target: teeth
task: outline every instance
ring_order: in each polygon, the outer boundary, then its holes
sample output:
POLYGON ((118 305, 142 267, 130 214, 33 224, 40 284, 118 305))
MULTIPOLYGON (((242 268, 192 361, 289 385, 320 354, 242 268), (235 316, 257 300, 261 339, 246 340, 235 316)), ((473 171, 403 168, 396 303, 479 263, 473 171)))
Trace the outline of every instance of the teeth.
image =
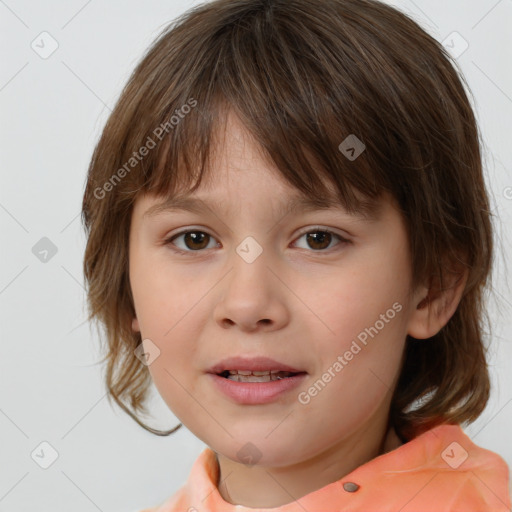
POLYGON ((284 373, 288 373, 290 372, 286 372, 274 370, 270 371, 271 370, 261 371, 257 371, 237 370, 229 370, 229 372, 232 376, 237 374, 242 375, 251 375, 260 376, 272 374, 284 373))
POLYGON ((268 382, 282 379, 294 375, 290 372, 274 371, 261 371, 255 372, 230 370, 227 379, 239 382, 268 382))

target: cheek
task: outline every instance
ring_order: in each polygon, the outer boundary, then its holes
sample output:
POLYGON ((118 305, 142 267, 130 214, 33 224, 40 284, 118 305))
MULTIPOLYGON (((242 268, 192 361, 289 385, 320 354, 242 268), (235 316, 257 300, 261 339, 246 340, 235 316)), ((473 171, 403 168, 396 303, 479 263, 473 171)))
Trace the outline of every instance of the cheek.
POLYGON ((349 272, 341 272, 326 282, 326 287, 311 296, 310 309, 321 319, 322 323, 315 322, 319 327, 315 330, 311 327, 310 337, 319 361, 318 373, 322 374, 330 369, 336 375, 329 383, 334 393, 339 393, 342 401, 346 400, 345 407, 356 407, 358 400, 372 402, 393 386, 398 372, 406 338, 406 301, 408 281, 400 270, 405 265, 398 254, 393 259, 376 253, 367 258, 361 258, 357 265, 352 265, 349 272), (348 389, 355 395, 355 402, 346 394, 348 389), (318 332, 324 332, 324 336, 319 336, 318 332))
MULTIPOLYGON (((201 302, 201 298, 206 292, 207 287, 188 273, 177 270, 166 262, 164 257, 156 257, 150 258, 134 257, 131 264, 130 273, 130 279, 137 316, 141 325, 145 327, 144 335, 149 336, 149 333, 160 336, 166 333, 179 323, 183 324, 183 320, 188 314, 195 313, 196 306, 201 302)), ((171 331, 166 337, 171 336, 171 331)))
POLYGON ((337 340, 343 344, 355 337, 361 332, 377 323, 381 327, 384 320, 386 327, 386 331, 391 323, 396 324, 396 319, 401 317, 399 310, 403 310, 406 288, 400 277, 380 269, 369 266, 363 266, 362 268, 354 269, 347 273, 340 272, 329 279, 315 292, 309 294, 307 303, 311 311, 323 324, 322 330, 325 334, 325 338, 331 342, 337 340))
POLYGON ((386 322, 367 313, 363 314, 355 310, 351 317, 351 309, 347 308, 334 328, 337 334, 335 341, 328 342, 326 338, 316 342, 315 350, 321 363, 315 369, 315 378, 308 383, 310 387, 300 390, 306 392, 301 397, 304 418, 309 427, 332 436, 331 441, 335 443, 341 424, 347 433, 356 429, 379 409, 388 407, 399 374, 400 364, 405 342, 405 333, 399 312, 392 308, 384 311, 386 322), (329 411, 327 418, 323 411, 329 411))
POLYGON ((192 285, 192 281, 168 270, 155 262, 149 264, 134 260, 132 265, 130 278, 137 317, 141 331, 142 340, 151 340, 158 352, 158 356, 148 367, 151 376, 166 402, 179 394, 179 382, 184 382, 186 366, 191 367, 196 356, 196 347, 195 340, 199 338, 200 320, 203 308, 201 301, 204 291, 192 285), (191 322, 192 317, 198 322, 191 322))
POLYGON ((334 331, 355 337, 366 328, 370 328, 378 322, 377 329, 382 330, 383 324, 388 332, 392 323, 396 329, 404 314, 409 286, 409 264, 406 251, 395 237, 390 237, 390 241, 377 240, 373 245, 358 253, 356 260, 347 265, 348 271, 330 281, 328 295, 324 299, 322 304, 334 331), (396 243, 392 244, 393 239, 396 243))

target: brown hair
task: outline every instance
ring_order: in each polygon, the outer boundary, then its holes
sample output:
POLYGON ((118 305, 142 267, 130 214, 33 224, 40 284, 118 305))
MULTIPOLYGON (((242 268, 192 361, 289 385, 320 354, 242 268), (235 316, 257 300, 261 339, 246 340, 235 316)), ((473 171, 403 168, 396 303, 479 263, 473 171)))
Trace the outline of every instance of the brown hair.
POLYGON ((483 178, 478 128, 457 65, 441 45, 408 16, 387 5, 371 0, 218 0, 191 9, 168 26, 156 39, 132 74, 108 120, 92 156, 83 201, 82 218, 88 237, 84 260, 90 320, 96 317, 105 327, 108 346, 106 382, 109 397, 149 432, 167 436, 182 425, 164 433, 143 424, 135 414, 146 411, 145 401, 152 381, 146 366, 133 354, 142 337, 131 330, 131 320, 135 314, 128 273, 129 233, 133 203, 141 193, 172 195, 179 189, 196 189, 207 172, 214 131, 224 126, 226 111, 232 108, 261 145, 264 153, 291 185, 321 202, 328 190, 322 183, 322 177, 334 185, 341 203, 351 212, 363 208, 371 209, 385 191, 395 199, 406 223, 409 237, 413 287, 435 278, 443 287, 446 269, 466 268, 469 276, 458 308, 446 325, 432 338, 419 341, 407 336, 401 371, 391 404, 390 422, 405 441, 439 424, 472 422, 481 414, 489 398, 490 386, 483 336, 483 294, 492 263, 493 243, 488 198, 483 178), (355 134, 367 148, 355 161, 345 157, 338 145, 350 134, 355 134))

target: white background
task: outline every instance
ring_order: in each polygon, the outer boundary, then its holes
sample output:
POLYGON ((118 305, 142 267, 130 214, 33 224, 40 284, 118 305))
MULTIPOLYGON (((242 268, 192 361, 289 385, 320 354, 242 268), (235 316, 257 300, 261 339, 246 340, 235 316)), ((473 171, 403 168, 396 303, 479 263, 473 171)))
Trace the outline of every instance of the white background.
MULTIPOLYGON (((2 356, 0 360, 0 511, 88 511, 132 512, 164 501, 183 484, 194 461, 205 445, 184 428, 168 438, 151 435, 106 400, 97 332, 86 323, 82 262, 85 240, 79 216, 89 159, 100 132, 124 85, 143 52, 167 23, 195 4, 187 1, 46 1, 0 0, 1 59, 0 74, 1 134, 0 247, 0 329, 2 356), (58 452, 58 459, 47 469, 42 469, 30 455, 45 440, 58 452), (31 44, 45 30, 59 43, 56 51, 45 60, 31 48, 31 44), (31 250, 45 236, 56 246, 57 253, 44 264, 31 250)), ((456 30, 470 45, 457 60, 475 98, 474 106, 483 135, 486 177, 497 222, 497 254, 493 280, 496 298, 489 303, 494 331, 489 358, 492 375, 492 397, 484 414, 465 431, 479 445, 499 452, 512 467, 512 448, 508 430, 512 425, 512 335, 512 299, 505 261, 511 255, 512 188, 512 79, 511 0, 403 0, 392 3, 409 14, 440 42, 456 30)), ((165 430, 179 423, 157 394, 154 399, 155 421, 151 425, 165 430)))

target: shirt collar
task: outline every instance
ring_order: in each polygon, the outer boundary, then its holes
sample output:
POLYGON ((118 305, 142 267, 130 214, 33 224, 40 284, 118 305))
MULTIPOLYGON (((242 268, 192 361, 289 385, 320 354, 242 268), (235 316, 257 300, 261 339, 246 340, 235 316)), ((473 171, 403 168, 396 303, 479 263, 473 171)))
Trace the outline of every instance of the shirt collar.
MULTIPOLYGON (((379 501, 372 501, 377 497, 389 507, 390 500, 403 505, 406 495, 414 499, 412 490, 416 484, 419 490, 436 477, 443 482, 444 498, 441 491, 430 488, 433 496, 416 504, 431 507, 436 500, 447 503, 452 499, 454 490, 449 483, 453 476, 459 478, 470 473, 481 479, 487 477, 493 479, 492 488, 482 484, 480 493, 487 494, 484 504, 496 503, 498 507, 502 504, 504 508, 485 508, 488 510, 510 510, 510 496, 506 485, 508 481, 508 467, 500 456, 473 443, 458 425, 442 424, 395 448, 363 464, 342 478, 287 504, 271 509, 256 509, 278 512, 314 511, 326 506, 338 509, 352 505, 356 507, 349 510, 365 510, 364 506, 377 505, 379 501), (357 509, 357 503, 364 505, 357 509)), ((187 482, 181 490, 182 503, 200 512, 255 512, 255 508, 230 504, 223 499, 217 488, 219 468, 215 452, 208 447, 199 456, 192 468, 187 482)), ((433 507, 440 511, 453 509, 433 507)))

